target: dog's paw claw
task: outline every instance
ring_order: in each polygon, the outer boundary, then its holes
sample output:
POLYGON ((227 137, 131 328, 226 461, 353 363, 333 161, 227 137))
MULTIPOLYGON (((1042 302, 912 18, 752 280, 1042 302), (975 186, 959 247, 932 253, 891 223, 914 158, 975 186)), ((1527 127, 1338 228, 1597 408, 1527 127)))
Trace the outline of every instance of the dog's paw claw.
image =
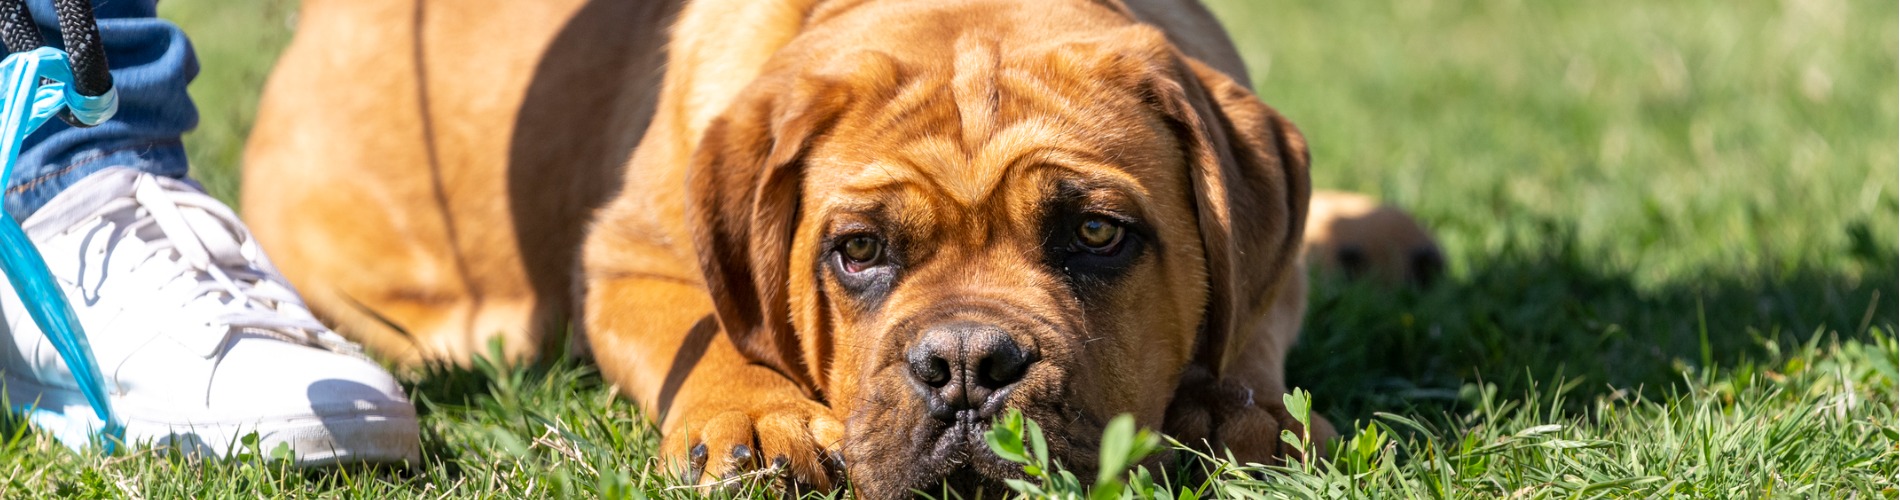
POLYGON ((767 408, 719 411, 704 419, 686 415, 666 437, 669 450, 687 449, 683 463, 687 468, 683 481, 705 487, 737 488, 752 479, 743 476, 768 469, 791 491, 829 491, 842 476, 836 447, 842 435, 842 425, 829 415, 828 409, 811 401, 793 405, 778 405, 767 408), (724 457, 711 459, 709 450, 727 450, 724 457))
POLYGON ((708 457, 707 445, 700 443, 691 448, 685 460, 684 469, 680 476, 680 480, 685 483, 697 483, 704 470, 708 457))

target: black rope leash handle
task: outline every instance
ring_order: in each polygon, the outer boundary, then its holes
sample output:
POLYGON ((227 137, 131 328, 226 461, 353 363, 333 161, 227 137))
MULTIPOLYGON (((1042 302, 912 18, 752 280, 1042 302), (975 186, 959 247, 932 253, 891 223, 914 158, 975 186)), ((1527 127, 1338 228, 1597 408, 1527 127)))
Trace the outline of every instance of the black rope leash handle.
MULTIPOLYGON (((73 88, 81 95, 97 97, 112 89, 112 80, 104 52, 104 47, 89 0, 54 0, 60 32, 74 77, 73 88)), ((44 46, 24 0, 0 0, 0 38, 11 52, 23 52, 44 46)))
POLYGON ((56 0, 56 11, 65 48, 69 55, 71 68, 74 75, 74 88, 79 94, 90 97, 100 96, 112 89, 112 80, 104 53, 104 47, 89 0, 56 0))
POLYGON ((43 43, 31 16, 22 0, 0 0, 0 41, 3 41, 9 52, 21 52, 42 46, 43 43))
MULTIPOLYGON (((88 0, 55 0, 55 8, 61 36, 73 76, 72 90, 83 96, 98 97, 111 90, 113 84, 94 14, 88 0)), ((35 49, 44 45, 24 0, 0 0, 0 38, 10 52, 22 52, 35 49)), ((70 110, 62 110, 59 115, 63 121, 78 127, 91 126, 73 118, 70 110)))

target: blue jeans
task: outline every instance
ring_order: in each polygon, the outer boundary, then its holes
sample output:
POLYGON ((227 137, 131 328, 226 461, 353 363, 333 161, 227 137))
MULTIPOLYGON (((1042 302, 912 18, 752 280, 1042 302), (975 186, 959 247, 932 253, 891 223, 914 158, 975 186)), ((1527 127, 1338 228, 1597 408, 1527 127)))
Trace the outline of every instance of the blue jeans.
MULTIPOLYGON (((72 184, 90 174, 109 167, 128 167, 164 176, 184 178, 188 168, 180 136, 197 125, 197 112, 185 89, 196 75, 199 69, 192 48, 179 27, 156 17, 156 0, 92 0, 120 104, 117 114, 101 125, 90 128, 75 128, 53 119, 27 138, 10 179, 5 179, 5 211, 21 221, 72 184)), ((52 0, 27 0, 30 9, 44 39, 58 46, 56 15, 52 0)))

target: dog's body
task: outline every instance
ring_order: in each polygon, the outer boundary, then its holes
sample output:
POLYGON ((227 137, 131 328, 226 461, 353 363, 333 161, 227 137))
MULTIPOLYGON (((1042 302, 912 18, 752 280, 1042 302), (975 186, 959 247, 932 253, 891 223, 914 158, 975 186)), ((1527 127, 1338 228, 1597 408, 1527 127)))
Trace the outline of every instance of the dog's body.
POLYGON ((406 365, 427 359, 462 360, 485 353, 487 339, 499 335, 513 356, 535 356, 573 314, 574 262, 589 213, 616 190, 620 169, 653 115, 668 24, 678 6, 668 2, 463 0, 410 2, 314 0, 303 3, 297 35, 271 76, 246 153, 242 204, 244 215, 284 271, 325 318, 378 353, 406 365))
POLYGON ((940 479, 991 485, 1011 468, 981 456, 980 423, 1005 405, 1039 418, 1067 465, 1087 467, 1101 423, 1120 412, 1191 442, 1207 440, 1257 462, 1283 456, 1279 431, 1296 425, 1279 405, 1285 354, 1297 335, 1305 292, 1298 252, 1307 196, 1305 141, 1249 91, 1244 67, 1212 15, 1192 0, 917 1, 705 0, 694 2, 452 2, 306 2, 298 38, 271 79, 247 159, 244 210, 265 245, 320 312, 380 353, 406 361, 466 359, 494 334, 517 356, 535 355, 572 311, 603 374, 661 421, 669 456, 685 458, 709 480, 748 467, 779 463, 803 484, 828 486, 827 452, 843 455, 863 496, 887 498, 940 479))

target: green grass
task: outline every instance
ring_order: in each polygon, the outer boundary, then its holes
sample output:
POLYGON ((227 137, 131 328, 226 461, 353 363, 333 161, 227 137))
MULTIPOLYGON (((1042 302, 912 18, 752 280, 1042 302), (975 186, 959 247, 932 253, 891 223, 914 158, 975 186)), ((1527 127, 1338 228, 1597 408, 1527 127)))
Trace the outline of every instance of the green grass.
MULTIPOLYGON (((1449 279, 1434 289, 1393 293, 1333 283, 1316 284, 1305 335, 1291 359, 1290 380, 1313 393, 1314 407, 1354 437, 1330 465, 1279 469, 1225 463, 1210 482, 1173 485, 1206 495, 1320 497, 1896 497, 1900 482, 1900 425, 1896 416, 1897 178, 1897 6, 1891 2, 1706 0, 1297 2, 1285 0, 1227 0, 1212 2, 1244 50, 1262 96, 1298 123, 1312 142, 1318 186, 1373 193, 1416 212, 1443 239, 1452 267, 1449 279)), ((693 497, 652 468, 656 433, 586 367, 564 364, 541 368, 440 371, 412 376, 412 391, 425 415, 425 464, 411 470, 289 471, 257 449, 249 458, 206 464, 149 453, 113 458, 71 453, 14 421, 0 426, 0 497, 77 496, 171 497, 608 496, 693 497)), ((234 196, 237 164, 259 87, 296 11, 290 1, 167 0, 161 10, 192 33, 206 69, 192 89, 205 119, 188 139, 196 174, 224 200, 234 196)), ((763 486, 749 485, 737 496, 764 496, 763 486)))

